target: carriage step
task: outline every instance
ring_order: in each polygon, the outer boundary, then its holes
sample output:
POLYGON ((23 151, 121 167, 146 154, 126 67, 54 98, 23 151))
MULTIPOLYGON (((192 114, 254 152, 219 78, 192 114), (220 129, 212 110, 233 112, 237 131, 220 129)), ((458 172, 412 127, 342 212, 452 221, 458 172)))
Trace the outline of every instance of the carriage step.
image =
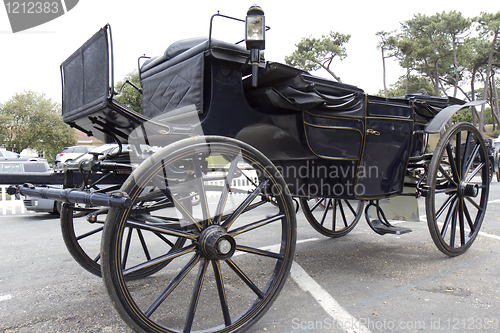
POLYGON ((399 235, 408 233, 412 231, 411 229, 402 227, 397 227, 392 225, 388 225, 377 219, 373 219, 375 220, 368 221, 369 224, 372 229, 377 233, 381 235, 390 234, 394 234, 399 235))

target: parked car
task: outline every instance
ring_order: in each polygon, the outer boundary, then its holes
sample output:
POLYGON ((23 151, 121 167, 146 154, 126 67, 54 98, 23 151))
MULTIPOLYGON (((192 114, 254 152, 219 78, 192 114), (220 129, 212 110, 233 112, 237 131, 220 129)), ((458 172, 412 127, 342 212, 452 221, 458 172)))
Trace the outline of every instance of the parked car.
POLYGON ((0 160, 0 173, 8 173, 31 172, 46 172, 50 170, 49 166, 46 160, 41 159, 37 160, 12 160, 0 160))
POLYGON ((19 154, 14 152, 8 151, 5 149, 0 149, 0 159, 3 160, 12 159, 16 159, 20 158, 20 156, 19 154))
POLYGON ((71 159, 74 159, 86 153, 95 148, 94 146, 71 146, 73 147, 68 147, 64 148, 61 152, 56 155, 55 164, 63 163, 64 162, 71 159))
MULTIPOLYGON (((60 206, 57 201, 51 200, 53 199, 36 198, 25 196, 23 202, 25 209, 29 211, 40 212, 45 212, 53 214, 59 214, 60 210, 60 206)), ((58 187, 62 188, 62 184, 61 186, 52 186, 54 187, 58 187)))
MULTIPOLYGON (((19 159, 15 160, 0 160, 0 173, 39 173, 50 172, 50 168, 46 160, 40 159, 32 161, 19 159)), ((24 208, 30 211, 41 212, 58 213, 56 202, 54 200, 38 198, 25 197, 23 200, 24 208)))
POLYGON ((65 165, 78 165, 82 161, 89 160, 93 160, 93 153, 98 153, 103 155, 111 153, 118 149, 118 144, 105 144, 100 146, 94 147, 89 148, 93 148, 87 152, 80 155, 74 158, 65 160, 65 161, 58 163, 54 165, 54 170, 59 171, 63 170, 65 165))
POLYGON ((0 148, 0 160, 18 160, 35 161, 39 161, 39 160, 43 161, 46 159, 35 157, 25 156, 21 156, 21 155, 15 152, 9 151, 4 148, 0 148))

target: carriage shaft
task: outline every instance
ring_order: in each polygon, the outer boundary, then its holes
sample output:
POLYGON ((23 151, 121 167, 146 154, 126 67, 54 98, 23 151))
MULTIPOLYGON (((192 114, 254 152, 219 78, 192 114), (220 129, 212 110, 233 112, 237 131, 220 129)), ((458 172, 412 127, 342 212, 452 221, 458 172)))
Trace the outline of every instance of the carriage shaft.
POLYGON ((125 208, 130 207, 131 201, 129 197, 120 192, 115 192, 108 195, 108 194, 81 191, 73 189, 61 189, 46 187, 36 187, 25 184, 20 186, 10 186, 8 189, 8 193, 12 195, 17 193, 26 196, 48 199, 70 203, 83 204, 91 206, 103 206, 125 208))

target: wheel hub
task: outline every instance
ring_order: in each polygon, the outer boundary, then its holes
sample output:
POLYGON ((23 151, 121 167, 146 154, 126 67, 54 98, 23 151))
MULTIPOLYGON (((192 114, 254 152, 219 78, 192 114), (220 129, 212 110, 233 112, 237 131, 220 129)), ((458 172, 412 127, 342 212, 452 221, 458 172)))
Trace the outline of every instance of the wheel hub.
POLYGON ((469 184, 461 183, 459 187, 459 194, 463 197, 477 197, 478 193, 479 193, 479 186, 476 184, 469 184))
POLYGON ((202 233, 199 238, 198 244, 198 248, 201 254, 210 259, 214 259, 221 260, 229 259, 234 253, 236 249, 236 244, 232 236, 229 235, 224 228, 219 225, 212 225, 205 229, 202 233))

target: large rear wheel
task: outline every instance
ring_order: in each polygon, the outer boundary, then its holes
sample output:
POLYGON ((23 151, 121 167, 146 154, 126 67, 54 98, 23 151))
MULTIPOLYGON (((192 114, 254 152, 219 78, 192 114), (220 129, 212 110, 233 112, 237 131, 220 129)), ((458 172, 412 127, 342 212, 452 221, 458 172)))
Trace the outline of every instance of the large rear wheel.
POLYGON ((131 209, 110 209, 104 229, 102 252, 103 277, 110 296, 122 318, 137 332, 232 332, 247 328, 259 319, 271 305, 282 288, 292 264, 295 245, 296 223, 293 203, 285 182, 271 162, 257 150, 236 140, 219 137, 197 137, 180 141, 164 148, 140 165, 121 188, 133 200, 131 209), (186 245, 175 251, 158 254, 147 259, 123 261, 127 243, 127 231, 129 227, 156 233, 166 238, 186 240, 186 245), (137 206, 145 195, 145 190, 152 186, 157 187, 165 199, 173 202, 175 206, 144 214, 137 206), (165 261, 171 262, 157 273, 143 280, 130 281, 127 275, 165 261), (200 204, 191 209, 191 200, 186 199, 194 189, 199 196, 200 204))
POLYGON ((448 129, 439 141, 430 164, 427 181, 426 208, 428 225, 431 236, 438 249, 449 256, 456 256, 462 254, 471 246, 478 234, 485 215, 489 191, 489 158, 487 154, 486 147, 481 135, 475 127, 467 123, 457 123, 448 129))

